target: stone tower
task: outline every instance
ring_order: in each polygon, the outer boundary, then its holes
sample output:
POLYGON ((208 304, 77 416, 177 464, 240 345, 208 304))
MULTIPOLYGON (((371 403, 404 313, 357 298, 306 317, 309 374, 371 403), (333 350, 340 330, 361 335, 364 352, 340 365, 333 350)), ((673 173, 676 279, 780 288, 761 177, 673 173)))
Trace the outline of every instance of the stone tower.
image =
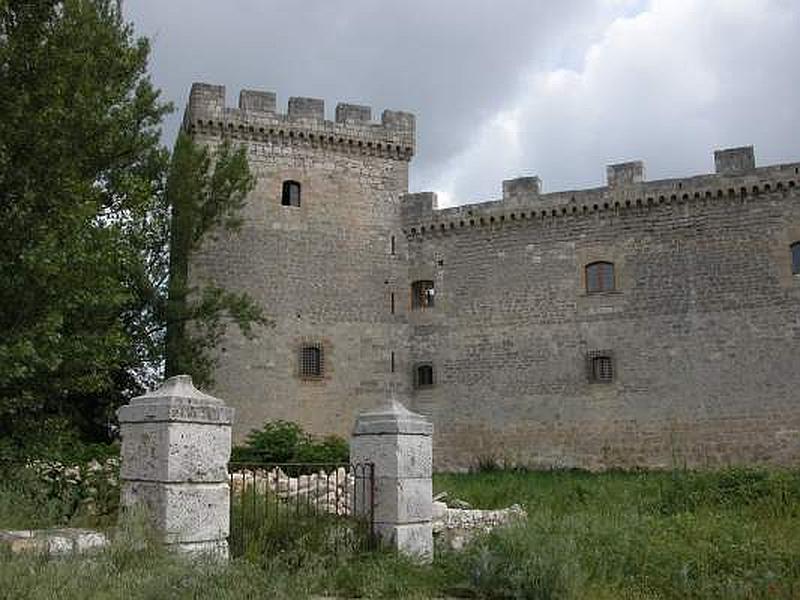
MULTIPOLYGON (((232 290, 248 292, 276 323, 255 341, 246 340, 231 326, 218 351, 215 392, 237 408, 237 439, 266 420, 283 419, 297 421, 312 432, 349 434, 356 412, 376 405, 383 399, 393 370, 399 371, 402 359, 392 344, 408 336, 393 312, 393 303, 399 303, 397 285, 406 281, 398 262, 400 221, 399 196, 408 190, 408 164, 415 148, 415 118, 409 113, 385 110, 379 122, 373 122, 370 107, 338 103, 334 121, 326 120, 322 99, 290 97, 287 112, 277 112, 275 93, 244 90, 240 95, 238 108, 225 107, 225 87, 194 83, 182 126, 198 142, 215 148, 225 137, 245 145, 257 183, 244 208, 242 229, 208 242, 189 267, 192 282, 212 282, 232 290)), ((406 385, 405 378, 396 378, 400 386, 406 385)))

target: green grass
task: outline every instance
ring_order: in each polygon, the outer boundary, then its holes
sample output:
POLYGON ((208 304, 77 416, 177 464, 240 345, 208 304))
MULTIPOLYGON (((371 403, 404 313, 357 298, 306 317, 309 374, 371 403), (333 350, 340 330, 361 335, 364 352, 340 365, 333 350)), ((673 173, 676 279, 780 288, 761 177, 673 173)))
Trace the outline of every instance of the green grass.
POLYGON ((483 590, 506 590, 506 597, 753 598, 800 598, 800 473, 730 470, 716 473, 622 473, 592 474, 577 472, 528 473, 495 471, 476 475, 443 475, 436 478, 436 488, 480 506, 495 508, 519 501, 530 514, 526 525, 497 533, 468 550, 486 565, 472 580, 473 587, 483 590))
POLYGON ((537 473, 498 471, 461 475, 437 475, 434 488, 488 509, 521 503, 530 514, 527 523, 483 536, 459 553, 438 548, 434 565, 422 566, 387 552, 364 551, 358 544, 342 544, 332 553, 327 544, 338 529, 329 522, 300 523, 271 532, 268 525, 245 522, 251 542, 241 556, 224 565, 178 560, 150 542, 146 528, 136 521, 127 521, 112 548, 89 559, 48 560, 43 558, 0 556, 0 598, 301 598, 317 596, 419 598, 423 597, 632 599, 659 598, 800 598, 800 472, 729 470, 715 473, 609 473, 557 472, 537 473))

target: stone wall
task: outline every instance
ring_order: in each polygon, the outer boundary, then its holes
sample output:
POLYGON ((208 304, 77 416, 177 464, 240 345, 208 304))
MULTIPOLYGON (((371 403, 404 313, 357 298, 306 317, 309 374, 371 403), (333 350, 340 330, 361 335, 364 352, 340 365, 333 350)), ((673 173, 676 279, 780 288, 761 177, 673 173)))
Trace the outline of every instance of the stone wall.
MULTIPOLYGON (((610 187, 580 192, 539 195, 537 185, 528 193, 481 205, 435 211, 435 201, 409 194, 404 227, 409 243, 409 281, 432 278, 436 286, 436 308, 411 314, 410 363, 433 363, 436 385, 414 391, 413 409, 431 416, 436 428, 435 453, 438 469, 463 468, 482 460, 546 467, 658 467, 764 463, 795 464, 800 457, 800 372, 796 367, 800 346, 800 277, 792 275, 789 245, 800 238, 800 199, 796 164, 745 172, 738 176, 705 176, 691 179, 645 183, 623 169, 609 169, 610 187), (584 266, 596 260, 615 263, 616 291, 598 294, 586 294, 584 266), (612 354, 615 374, 612 384, 588 383, 586 353, 603 350, 612 354)), ((620 166, 642 173, 640 162, 620 166)))

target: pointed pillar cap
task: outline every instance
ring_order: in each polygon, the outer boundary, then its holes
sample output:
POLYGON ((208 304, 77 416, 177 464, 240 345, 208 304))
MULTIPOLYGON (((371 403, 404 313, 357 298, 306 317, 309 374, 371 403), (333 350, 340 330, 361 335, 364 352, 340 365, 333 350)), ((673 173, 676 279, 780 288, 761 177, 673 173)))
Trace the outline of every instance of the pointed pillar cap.
POLYGON ((405 434, 418 435, 433 435, 433 425, 426 417, 408 410, 402 404, 392 397, 383 405, 375 409, 361 413, 357 418, 353 435, 405 434))
POLYGON ((143 395, 133 398, 130 403, 132 405, 176 400, 191 401, 198 404, 205 404, 224 405, 223 401, 200 391, 194 386, 190 375, 177 375, 167 379, 157 388, 143 395))
POLYGON ((157 389, 132 399, 129 404, 118 408, 117 415, 120 423, 155 422, 183 422, 231 425, 235 409, 226 406, 222 400, 201 392, 194 387, 191 377, 187 375, 178 375, 167 379, 157 389))

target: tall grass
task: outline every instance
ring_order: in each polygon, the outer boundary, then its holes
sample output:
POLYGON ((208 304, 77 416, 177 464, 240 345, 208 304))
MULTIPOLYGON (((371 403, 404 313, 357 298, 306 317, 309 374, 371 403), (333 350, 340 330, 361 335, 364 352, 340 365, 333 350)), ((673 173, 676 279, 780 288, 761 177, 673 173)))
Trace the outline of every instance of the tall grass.
POLYGON ((299 497, 284 499, 271 492, 255 491, 252 486, 232 497, 229 545, 234 556, 253 559, 265 554, 270 555, 280 553, 288 554, 299 551, 304 554, 349 556, 359 552, 372 550, 377 545, 367 516, 331 515, 308 498, 299 497))
POLYGON ((470 586, 482 597, 579 598, 583 597, 680 598, 800 598, 800 473, 735 469, 715 473, 608 473, 554 472, 548 473, 504 472, 438 476, 435 487, 480 506, 499 507, 515 501, 524 504, 530 516, 525 526, 499 531, 469 548, 465 560, 472 563, 470 586))
MULTIPOLYGON (((459 554, 439 547, 434 564, 425 566, 384 551, 365 551, 357 544, 341 544, 336 552, 330 549, 331 536, 342 535, 341 525, 328 520, 284 521, 274 526, 243 518, 251 542, 228 564, 181 560, 161 550, 141 520, 126 519, 110 549, 88 558, 49 559, 29 556, 0 555, 0 598, 291 598, 322 597, 405 598, 458 597, 481 598, 671 599, 686 598, 800 598, 800 472, 729 470, 715 473, 621 473, 591 474, 579 472, 534 473, 501 471, 435 477, 435 489, 488 509, 521 502, 530 514, 527 522, 478 538, 459 554)), ((235 514, 231 541, 238 535, 235 514)))

